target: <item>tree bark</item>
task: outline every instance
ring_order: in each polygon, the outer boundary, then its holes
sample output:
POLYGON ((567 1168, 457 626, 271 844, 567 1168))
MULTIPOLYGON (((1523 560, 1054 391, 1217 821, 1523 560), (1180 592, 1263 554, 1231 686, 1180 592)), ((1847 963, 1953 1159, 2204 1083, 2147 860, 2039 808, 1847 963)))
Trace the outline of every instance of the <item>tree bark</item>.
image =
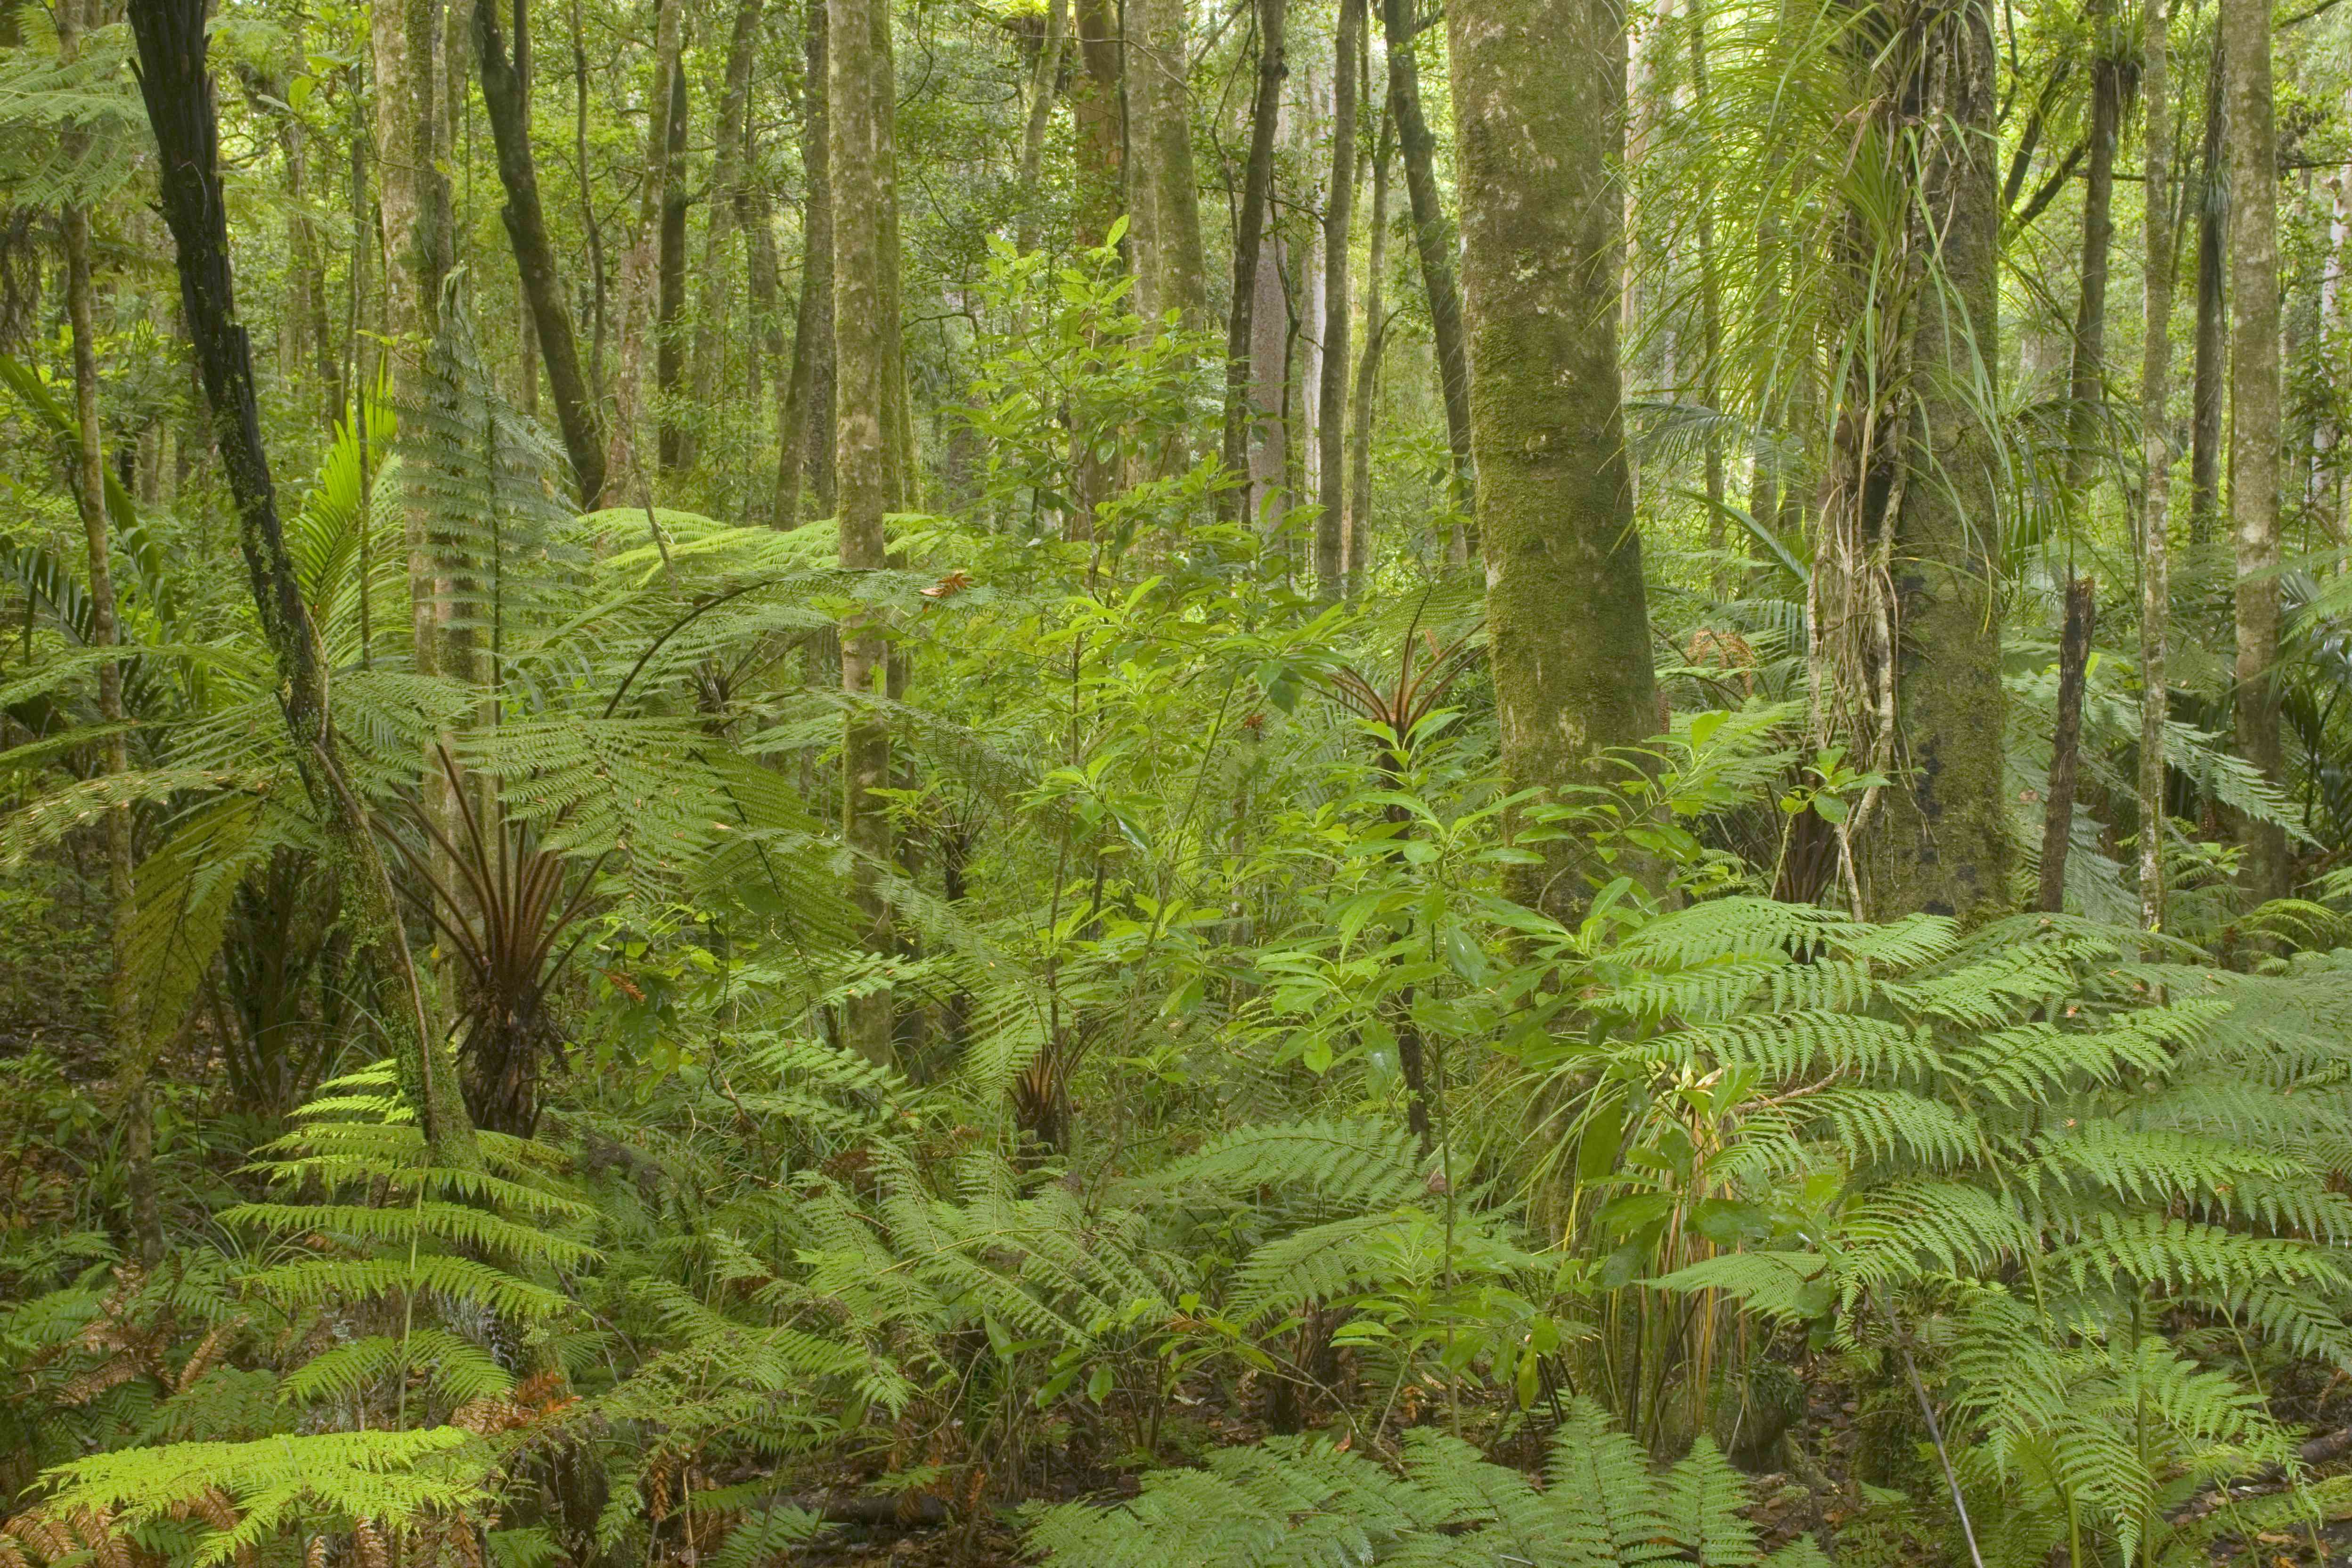
MULTIPOLYGON (((555 403, 559 424, 583 510, 593 510, 603 504, 605 476, 604 439, 594 395, 580 363, 575 333, 560 270, 546 226, 529 138, 522 77, 508 55, 499 23, 497 0, 475 0, 474 24, 482 89, 506 200, 501 212, 555 403)), ((518 37, 515 56, 521 58, 523 45, 518 37)))
POLYGON ((2169 334, 2175 268, 2171 216, 2172 145, 2168 37, 2170 5, 2165 0, 2146 0, 2141 88, 2145 102, 2144 335, 2140 390, 2142 459, 2141 524, 2142 596, 2140 634, 2141 700, 2137 788, 2140 817, 2138 876, 2143 929, 2162 930, 2165 913, 2162 849, 2166 821, 2165 737, 2168 710, 2167 664, 2169 624, 2168 521, 2170 452, 2167 437, 2171 353, 2169 334))
POLYGON ((1146 299, 1154 320, 1174 310, 1186 327, 1197 330, 1206 324, 1205 264, 1192 139, 1187 62, 1187 0, 1128 0, 1129 138, 1138 202, 1150 208, 1150 241, 1138 271, 1150 281, 1146 299))
POLYGON ((796 521, 802 472, 805 472, 819 516, 831 515, 835 509, 836 383, 833 272, 834 240, 828 68, 830 20, 826 0, 807 0, 803 156, 807 185, 803 225, 803 248, 802 284, 797 306, 792 382, 805 424, 794 432, 793 448, 779 454, 777 526, 789 527, 796 521))
MULTIPOLYGON (((693 439, 680 407, 688 346, 685 337, 686 275, 689 196, 685 174, 689 111, 688 80, 683 59, 682 26, 670 36, 665 53, 667 86, 664 100, 665 137, 660 181, 656 342, 658 460, 664 474, 675 474, 691 466, 693 439)), ((672 12, 682 8, 682 0, 673 0, 672 12)))
POLYGON ((1909 345, 1913 390, 1890 552, 1897 637, 1894 650, 1895 754, 1909 775, 1886 792, 1858 849, 1866 905, 1875 919, 1919 910, 1978 918, 2007 904, 2011 845, 2002 774, 2003 727, 2000 623, 1987 520, 1996 517, 1996 452, 1980 376, 1999 363, 1996 298, 2000 208, 1994 127, 1995 59, 1990 15, 1979 0, 1945 0, 1921 17, 1881 60, 1882 93, 1888 103, 1917 107, 1901 157, 1918 173, 1911 196, 1915 257, 1937 251, 1941 278, 1922 284, 1909 345))
MULTIPOLYGON (((887 564, 884 518, 899 504, 898 470, 885 415, 893 395, 896 252, 889 245, 896 193, 887 0, 829 0, 830 163, 839 200, 833 226, 835 348, 841 393, 836 454, 840 565, 857 572, 879 571, 887 564)), ((889 787, 889 733, 879 706, 888 659, 876 612, 864 612, 842 629, 842 680, 848 705, 842 757, 845 838, 853 854, 853 893, 866 920, 866 946, 878 957, 892 948, 891 917, 879 880, 890 857, 890 828, 878 791, 889 787)), ((891 997, 885 988, 851 1000, 845 1032, 852 1047, 874 1061, 887 1062, 893 1057, 891 997)))
MULTIPOLYGON (((2284 761, 2277 675, 2281 622, 2279 498, 2283 439, 2276 151, 2272 81, 2269 7, 2261 0, 2221 0, 2220 22, 2224 47, 2231 192, 2230 516, 2236 571, 2236 731, 2243 758, 2276 785, 2284 783, 2284 761)), ((2242 823, 2244 886, 2258 898, 2283 897, 2290 889, 2292 868, 2284 827, 2248 820, 2242 823)))
POLYGON ((1344 587, 1344 457, 1352 301, 1349 287, 1349 257, 1357 167, 1358 56, 1364 45, 1367 0, 1340 0, 1335 41, 1331 172, 1323 233, 1325 306, 1317 437, 1318 456, 1315 566, 1318 593, 1327 600, 1340 597, 1344 587))
MULTIPOLYGON (((1257 69, 1251 121, 1251 142, 1234 236, 1233 289, 1226 342, 1227 369, 1223 412, 1223 457, 1226 468, 1234 475, 1248 475, 1251 466, 1253 366, 1261 252, 1271 213, 1275 144, 1285 67, 1286 0, 1254 0, 1259 33, 1257 69)), ((1225 491, 1224 508, 1231 517, 1244 504, 1242 489, 1225 491)))
POLYGON ((1076 25, 1081 69, 1072 87, 1072 108, 1076 142, 1076 239, 1081 248, 1101 246, 1118 214, 1125 195, 1121 96, 1121 47, 1118 15, 1112 0, 1076 0, 1076 25))
MULTIPOLYGON (((1636 742, 1655 728, 1655 699, 1639 539, 1633 526, 1616 334, 1623 210, 1610 175, 1617 120, 1623 107, 1625 42, 1622 11, 1609 0, 1454 0, 1448 9, 1463 216, 1477 511, 1487 561, 1487 617, 1504 774, 1513 786, 1560 790, 1600 781, 1606 750, 1636 742)), ((1522 901, 1564 915, 1588 897, 1581 860, 1556 844, 1541 866, 1520 868, 1522 901)))
MULTIPOLYGON (((1694 192, 1697 210, 1695 229, 1696 265, 1698 276, 1701 351, 1697 394, 1711 420, 1720 410, 1719 376, 1723 341, 1722 284, 1716 247, 1715 213, 1711 190, 1694 192)), ((1708 543, 1717 563, 1713 570, 1715 592, 1718 597, 1729 597, 1733 582, 1726 556, 1727 542, 1724 513, 1727 488, 1724 442, 1710 425, 1703 453, 1706 492, 1709 500, 1708 543)), ((1706 5, 1695 3, 1690 17, 1691 83, 1694 112, 1700 125, 1712 132, 1706 5)))
POLYGON ((158 147, 161 205, 174 238, 183 304, 212 426, 237 514, 239 537, 260 625, 277 666, 279 701, 303 775, 333 842, 353 868, 352 895, 361 941, 376 955, 379 1012, 422 1134, 436 1163, 472 1169, 480 1162, 452 1058, 405 941, 391 882, 371 829, 366 805, 343 773, 332 728, 319 648, 278 519, 259 418, 248 340, 236 318, 205 23, 205 0, 131 0, 130 16, 140 54, 140 84, 158 147))
POLYGON ((1366 574, 1372 511, 1371 443, 1375 395, 1387 330, 1384 299, 1393 121, 1384 112, 1373 158, 1365 306, 1366 334, 1355 376, 1349 489, 1343 550, 1345 593, 1351 600, 1360 593, 1366 574))
MULTIPOLYGON (((1474 507, 1469 357, 1465 340, 1462 302, 1454 270, 1452 237, 1440 197, 1434 165, 1435 140, 1422 109, 1412 0, 1380 0, 1388 65, 1388 95, 1405 174, 1420 269, 1431 318, 1457 504, 1465 511, 1474 507)), ((1466 564, 1470 541, 1465 533, 1453 542, 1451 554, 1455 565, 1466 564)), ((1611 100, 1622 104, 1622 79, 1611 100)), ((1622 37, 1615 47, 1622 55, 1622 37)))
MULTIPOLYGON (((141 1260, 151 1268, 162 1262, 163 1240, 153 1165, 153 1113, 149 1084, 152 1056, 152 1033, 142 1023, 131 967, 131 940, 136 915, 131 810, 126 801, 106 808, 101 821, 106 868, 110 938, 109 1014, 121 1094, 131 1228, 141 1260)), ((90 645, 101 650, 118 646, 117 602, 111 577, 110 532, 101 443, 89 211, 68 203, 60 213, 77 423, 74 492, 84 533, 90 609, 90 645)), ((96 668, 99 717, 105 732, 100 746, 100 766, 109 776, 129 772, 121 664, 110 657, 96 668)), ((74 0, 62 0, 56 12, 59 56, 68 63, 77 58, 81 18, 74 0)), ((69 132, 68 147, 79 152, 80 133, 69 132)))
POLYGON ((1041 227, 1041 176, 1045 143, 1066 42, 1069 0, 1050 0, 1043 38, 1031 73, 1028 107, 1024 122, 1021 168, 1022 210, 1017 231, 1017 247, 1023 255, 1036 249, 1041 227))
MULTIPOLYGON (((2347 253, 2352 253, 2352 181, 2340 170, 2330 177, 2331 206, 2328 248, 2321 280, 2319 322, 2321 362, 2326 368, 2324 409, 2314 432, 2312 455, 2305 498, 2306 513, 2319 525, 2318 538, 2339 547, 2347 542, 2337 449, 2342 438, 2342 416, 2352 384, 2352 334, 2347 333, 2344 299, 2347 253)), ((2346 89, 2343 111, 2346 123, 2352 123, 2352 85, 2346 89)))
POLYGON ((2077 310, 2073 338, 2070 379, 2070 437, 2067 464, 2068 488, 2079 498, 2095 479, 2095 456, 2105 430, 2105 300, 2113 236, 2112 204, 2116 154, 2124 107, 2124 75, 2113 30, 2112 0, 2091 0, 2087 19, 2094 34, 2093 111, 2089 135, 2077 310))
POLYGON ((2095 583, 2087 577, 2075 577, 2066 584, 2051 763, 2047 777, 2037 910, 2049 913, 2063 912, 2065 870, 2069 853, 2078 777, 2082 704, 2095 618, 2095 583))
MULTIPOLYGON (((744 185, 750 92, 763 0, 738 0, 727 52, 694 324, 690 377, 693 408, 699 418, 717 405, 728 343, 730 253, 741 213, 738 198, 744 185)), ((697 444, 689 438, 685 460, 691 467, 697 444)))
POLYGON ((2225 89, 2226 40, 2217 33, 2210 58, 2200 169, 2196 285, 2196 321, 2193 352, 2192 425, 2189 539, 2196 545, 2208 542, 2220 517, 2221 448, 2227 376, 2227 237, 2231 208, 2229 183, 2223 165, 2228 112, 2225 89))

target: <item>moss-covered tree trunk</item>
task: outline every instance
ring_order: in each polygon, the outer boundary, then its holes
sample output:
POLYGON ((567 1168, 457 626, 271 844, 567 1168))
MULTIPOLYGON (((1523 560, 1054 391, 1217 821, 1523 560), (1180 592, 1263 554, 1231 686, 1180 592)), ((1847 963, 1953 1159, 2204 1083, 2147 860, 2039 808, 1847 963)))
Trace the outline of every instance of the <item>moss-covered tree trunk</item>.
MULTIPOLYGON (((897 395, 896 184, 887 0, 828 0, 830 165, 834 190, 833 257, 835 348, 840 400, 835 424, 840 565, 854 571, 878 571, 887 564, 884 517, 899 507, 901 473, 887 414, 897 395)), ((891 917, 880 886, 890 855, 890 833, 879 790, 889 788, 889 734, 880 704, 888 660, 881 629, 869 613, 845 626, 842 637, 842 683, 848 703, 842 757, 844 836, 854 856, 852 890, 866 920, 866 946, 878 957, 891 951, 891 917)), ((870 1059, 886 1062, 893 1057, 891 995, 877 987, 848 1004, 848 1044, 870 1059)))
POLYGON ((1895 763, 1903 775, 1884 795, 1858 849, 1868 910, 1879 918, 1917 910, 1978 917, 2007 905, 2011 842, 2006 817, 2000 613, 1991 575, 1999 526, 1995 439, 1986 425, 1994 406, 2000 192, 1994 136, 1995 59, 1990 17, 1982 0, 1945 0, 1911 16, 1878 59, 1878 93, 1910 126, 1901 164, 1917 171, 1910 227, 1920 277, 1910 327, 1910 417, 1902 439, 1889 557, 1896 634, 1893 675, 1895 763))
POLYGON ((738 0, 726 54, 702 256, 696 282, 692 353, 689 367, 693 405, 698 416, 707 417, 718 403, 723 368, 729 357, 730 254, 741 213, 737 197, 744 186, 749 134, 750 89, 763 6, 762 0, 738 0))
MULTIPOLYGON (((2222 0, 2220 23, 2224 51, 2231 200, 2231 286, 2229 514, 2236 571, 2236 734, 2242 756, 2275 784, 2284 784, 2284 758, 2276 675, 2281 626, 2279 498, 2283 452, 2276 131, 2273 115, 2269 6, 2261 0, 2222 0)), ((2287 893, 2293 872, 2284 827, 2249 820, 2242 823, 2244 886, 2258 898, 2287 893)))
MULTIPOLYGON (((1463 218, 1465 319, 1471 370, 1471 429, 1488 584, 1487 614, 1504 771, 1512 784, 1555 789, 1596 780, 1603 750, 1637 742, 1655 728, 1655 700, 1640 547, 1632 519, 1616 335, 1622 208, 1610 173, 1624 87, 1622 12, 1610 0, 1454 0, 1448 12, 1463 218)), ((1524 897, 1562 913, 1586 896, 1578 865, 1561 849, 1528 870, 1524 897)))
POLYGON ((833 269, 834 232, 828 98, 830 20, 826 0, 807 0, 802 154, 807 187, 803 219, 803 256, 792 363, 782 421, 796 409, 800 417, 781 436, 774 509, 776 527, 791 527, 797 521, 803 473, 820 517, 833 512, 836 495, 835 463, 837 380, 835 352, 833 269))
POLYGON ((1365 335, 1355 375, 1349 455, 1349 473, 1343 543, 1344 592, 1351 600, 1360 591, 1367 572, 1372 509, 1371 455, 1374 403, 1387 330, 1384 295, 1392 153, 1392 120, 1384 114, 1373 156, 1364 299, 1365 335))
POLYGON ((1127 78, 1130 121, 1129 140, 1138 205, 1150 207, 1150 247, 1139 270, 1150 281, 1145 299, 1154 316, 1174 310, 1189 328, 1206 325, 1205 263, 1190 119, 1187 0, 1128 0, 1127 78))

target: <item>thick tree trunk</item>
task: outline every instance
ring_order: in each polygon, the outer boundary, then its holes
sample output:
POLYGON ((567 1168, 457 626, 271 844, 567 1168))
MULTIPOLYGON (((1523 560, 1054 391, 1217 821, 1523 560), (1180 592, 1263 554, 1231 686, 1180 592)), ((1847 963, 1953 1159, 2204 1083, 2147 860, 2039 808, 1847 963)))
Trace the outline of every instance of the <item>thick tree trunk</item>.
POLYGON ((392 884, 373 835, 364 802, 344 775, 334 736, 316 639, 279 522, 260 426, 249 343, 236 318, 207 52, 204 0, 131 0, 130 14, 140 54, 140 82, 158 148, 161 205, 175 242, 183 304, 215 436, 237 514, 239 537, 261 628, 276 659, 280 703, 305 781, 335 843, 352 868, 352 902, 360 941, 375 953, 378 1012, 427 1148, 437 1164, 472 1169, 480 1160, 458 1087, 456 1067, 405 941, 392 884))
MULTIPOLYGON (((1633 527, 1616 335, 1622 208, 1610 174, 1623 91, 1625 42, 1621 11, 1609 0, 1455 0, 1448 8, 1463 215, 1477 507, 1487 566, 1487 616, 1504 773, 1512 785, 1559 790, 1601 780, 1605 750, 1636 742, 1655 728, 1655 700, 1639 540, 1633 527)), ((1522 871, 1522 900, 1562 914, 1589 896, 1571 850, 1553 845, 1545 864, 1522 871)))
POLYGON ((1909 28, 1880 67, 1887 101, 1913 107, 1917 140, 1901 154, 1919 174, 1911 224, 1917 255, 1938 251, 1941 279, 1924 289, 1911 331, 1912 403, 1890 553, 1897 637, 1894 652, 1895 754, 1909 775, 1885 793, 1859 851, 1867 907, 1878 919, 1920 910, 1974 917, 2006 904, 2011 848, 2002 773, 2003 727, 2000 621, 1986 520, 1996 518, 1996 450, 1978 383, 1981 368, 1999 364, 1996 299, 2000 206, 1994 131, 1995 59, 1989 12, 1979 0, 1945 0, 1909 28))
POLYGON ((2085 180, 2078 302, 2073 341, 2070 376, 2070 436, 2067 468, 2068 488, 2079 497, 2095 479, 2095 456, 2105 437, 2105 301, 2113 236, 2112 207, 2116 155, 2124 107, 2124 75, 2112 29, 2112 0, 2093 0, 2088 14, 2095 56, 2093 67, 2093 109, 2085 180))
MULTIPOLYGON (((1474 505, 1469 358, 1465 340, 1461 298, 1454 276, 1451 230, 1443 209, 1434 166, 1435 139, 1423 110, 1414 42, 1415 14, 1412 0, 1380 0, 1388 66, 1388 96, 1405 172, 1418 259, 1430 314, 1458 504, 1466 511, 1474 505)), ((1454 541, 1454 564, 1466 564, 1470 539, 1463 534, 1454 541)), ((1622 103, 1622 87, 1612 89, 1612 101, 1622 103)), ((1622 37, 1616 47, 1622 58, 1622 37)))
POLYGON ((1351 600, 1360 593, 1365 577, 1372 513, 1371 441, 1376 388, 1387 330, 1384 294, 1393 121, 1384 113, 1373 159, 1365 294, 1365 339, 1355 376, 1349 486, 1343 548, 1344 591, 1351 600))
MULTIPOLYGON (((1286 0, 1255 0, 1259 36, 1256 78, 1251 121, 1251 141, 1234 237, 1233 286, 1226 342, 1227 370, 1223 410, 1223 457, 1226 468, 1237 476, 1251 472, 1253 356, 1255 342, 1261 251, 1267 238, 1273 190, 1275 141, 1285 73, 1284 37, 1286 17, 1286 0)), ((1229 515, 1247 504, 1243 489, 1225 491, 1229 515)))
MULTIPOLYGON (((763 0, 738 0, 726 57, 709 209, 696 302, 690 377, 693 406, 698 418, 716 406, 728 348, 730 255, 741 210, 739 202, 745 174, 750 90, 763 0)), ((691 465, 696 443, 688 440, 686 461, 691 465)))
MULTIPOLYGON (((658 460, 663 473, 673 474, 691 466, 693 436, 681 408, 688 345, 685 337, 686 278, 689 196, 685 174, 690 103, 681 47, 665 50, 667 89, 664 100, 665 137, 660 181, 656 337, 658 460)), ((682 43, 682 26, 670 39, 682 43)), ((675 0, 672 10, 682 8, 682 0, 675 0)))
MULTIPOLYGON (((558 420, 583 509, 593 510, 603 503, 605 475, 604 436, 593 393, 583 374, 560 268, 546 227, 530 143, 522 76, 509 58, 499 26, 496 0, 475 0, 474 18, 484 100, 492 132, 506 201, 501 212, 557 408, 558 420)), ((521 40, 517 38, 516 58, 522 55, 521 40)))
POLYGON ((1101 246, 1118 215, 1125 195, 1120 30, 1115 0, 1076 0, 1076 25, 1081 68, 1070 89, 1076 142, 1076 239, 1080 247, 1101 246))
POLYGON ((1357 167, 1358 56, 1364 45, 1367 0, 1340 0, 1335 41, 1331 172, 1323 233, 1324 302, 1317 437, 1318 457, 1315 570, 1318 594, 1328 599, 1339 597, 1344 588, 1344 456, 1352 301, 1349 287, 1349 257, 1357 167))
MULTIPOLYGON (((393 356, 393 395, 395 407, 415 409, 427 396, 425 366, 426 350, 437 331, 445 242, 437 231, 444 205, 439 174, 443 100, 433 67, 440 47, 434 0, 387 0, 373 10, 375 134, 381 218, 386 252, 385 328, 393 356)), ((423 509, 412 504, 404 509, 414 668, 420 675, 436 675, 440 668, 437 561, 423 509)))
POLYGON ((2142 926, 2149 931, 2162 930, 2165 910, 2162 850, 2166 820, 2165 729, 2168 715, 2167 664, 2169 624, 2168 521, 2170 452, 2167 437, 2171 360, 2170 328, 2175 271, 2171 217, 2172 148, 2168 0, 2146 0, 2141 85, 2145 105, 2145 267, 2140 411, 2143 473, 2141 498, 2141 707, 2137 787, 2140 820, 2138 868, 2142 926))
POLYGON ((1286 247, 1278 231, 1264 235, 1258 250, 1252 311, 1250 415, 1245 503, 1247 514, 1271 536, 1278 530, 1287 504, 1290 432, 1286 405, 1289 383, 1290 304, 1286 278, 1286 247))
POLYGON ((1154 319, 1174 310, 1188 328, 1198 329, 1206 324, 1205 264, 1192 139, 1187 61, 1187 0, 1128 0, 1129 139, 1138 203, 1150 208, 1150 243, 1138 269, 1149 282, 1146 301, 1154 319))
MULTIPOLYGON (((838 200, 833 226, 835 345, 841 394, 837 441, 839 564, 854 571, 878 571, 887 564, 884 517, 898 507, 900 474, 886 415, 893 395, 897 253, 891 247, 896 186, 886 0, 829 0, 830 166, 838 200)), ((854 856, 853 892, 868 923, 866 944, 877 957, 892 950, 891 917, 879 883, 891 852, 885 805, 875 792, 889 787, 889 734, 879 707, 888 660, 881 630, 869 611, 842 629, 842 682, 849 702, 842 757, 845 837, 854 856)), ((846 1032, 851 1046, 870 1059, 886 1062, 893 1057, 891 994, 879 988, 850 1002, 846 1032)))
MULTIPOLYGON (((2241 754, 2274 784, 2284 784, 2284 761, 2277 675, 2281 627, 2279 499, 2283 440, 2276 148, 2272 83, 2269 7, 2261 0, 2222 0, 2221 10, 2230 147, 2231 327, 2230 351, 2231 423, 2229 510, 2236 570, 2236 731, 2241 754)), ((2292 869, 2284 827, 2249 821, 2242 823, 2244 886, 2258 898, 2281 897, 2290 890, 2292 869)))
POLYGON ((2200 181, 2193 367, 2189 539, 2198 545, 2210 541, 2221 513, 2221 448, 2227 380, 2227 237, 2231 209, 2229 184, 2223 166, 2227 121, 2225 39, 2217 35, 2210 58, 2200 181))

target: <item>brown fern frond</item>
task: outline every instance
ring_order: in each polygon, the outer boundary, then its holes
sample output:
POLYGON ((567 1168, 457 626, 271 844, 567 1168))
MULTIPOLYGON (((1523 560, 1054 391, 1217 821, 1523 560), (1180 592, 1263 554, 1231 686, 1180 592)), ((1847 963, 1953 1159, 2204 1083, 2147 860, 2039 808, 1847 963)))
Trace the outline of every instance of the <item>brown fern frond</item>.
POLYGON ((359 1568, 390 1568, 391 1556, 385 1538, 372 1520, 363 1517, 354 1521, 352 1531, 359 1568))
POLYGON ((249 1320, 241 1315, 215 1327, 204 1337, 183 1367, 173 1385, 174 1391, 184 1393, 202 1380, 221 1363, 232 1340, 249 1320))

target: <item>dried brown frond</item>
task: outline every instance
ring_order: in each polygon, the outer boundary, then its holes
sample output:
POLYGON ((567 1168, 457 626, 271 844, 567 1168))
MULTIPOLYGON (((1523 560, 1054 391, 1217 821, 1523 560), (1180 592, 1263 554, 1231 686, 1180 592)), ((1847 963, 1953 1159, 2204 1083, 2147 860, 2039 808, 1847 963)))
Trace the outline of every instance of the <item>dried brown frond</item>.
POLYGON ((391 1555, 386 1539, 371 1519, 362 1518, 354 1521, 352 1531, 359 1568, 390 1568, 391 1555))
POLYGON ((174 1384, 175 1392, 184 1392, 201 1381, 221 1363, 229 1344, 249 1320, 242 1315, 215 1327, 206 1334, 184 1365, 174 1384))

